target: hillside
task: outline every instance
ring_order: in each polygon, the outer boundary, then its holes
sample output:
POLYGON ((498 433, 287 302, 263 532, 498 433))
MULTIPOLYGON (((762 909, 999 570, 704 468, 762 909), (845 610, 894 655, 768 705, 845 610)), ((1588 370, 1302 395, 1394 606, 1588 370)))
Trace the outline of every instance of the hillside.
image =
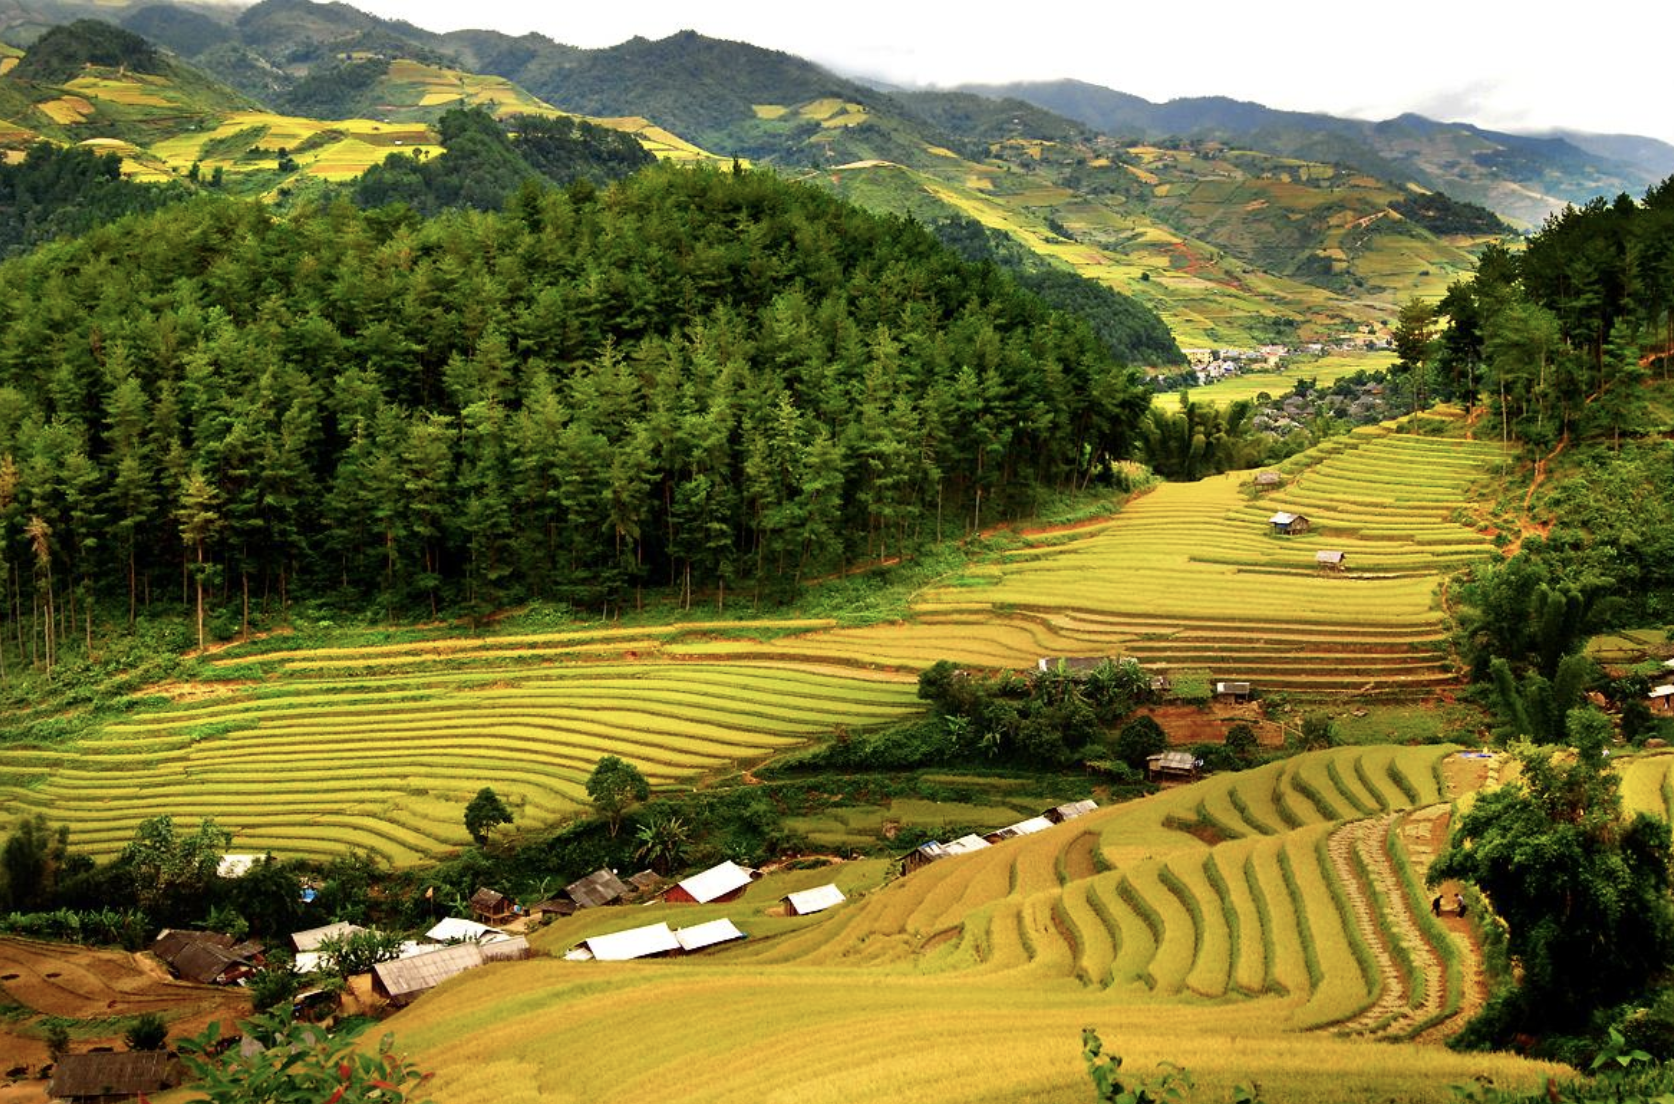
POLYGON ((1547 138, 1500 133, 1462 123, 1443 123, 1410 114, 1375 123, 1311 113, 1283 111, 1221 97, 1183 98, 1161 104, 1084 82, 1054 81, 966 87, 970 91, 997 98, 1016 98, 1070 117, 1107 134, 1146 140, 1175 136, 1213 139, 1281 156, 1340 163, 1385 179, 1406 180, 1485 206, 1530 227, 1566 204, 1581 204, 1598 195, 1640 194, 1668 174, 1668 149, 1663 143, 1611 141, 1607 136, 1563 135, 1547 138))
POLYGON ((641 1100, 651 1085, 677 1083, 683 1100, 752 1101, 794 1092, 797 1099, 937 1102, 1069 1100, 1087 1092, 1075 1040, 1090 1023, 1136 1073, 1164 1060, 1189 1066, 1204 1099, 1225 1099, 1234 1082, 1260 1082, 1263 1098, 1301 1104, 1354 1100, 1449 1101, 1448 1084, 1488 1076, 1498 1085, 1526 1084, 1559 1069, 1511 1057, 1372 1043, 1446 1029, 1474 1005, 1479 954, 1458 921, 1432 919, 1417 886, 1447 804, 1488 780, 1440 747, 1339 749, 1173 789, 896 877, 870 861, 767 875, 731 904, 590 910, 540 931, 534 945, 557 957, 585 937, 665 920, 676 928, 726 916, 748 935, 744 941, 662 961, 603 963, 544 958, 486 968, 455 980, 389 1021, 398 1037, 453 1101, 537 1100, 533 1083, 560 1083, 585 1100, 641 1100), (814 917, 785 916, 781 895, 834 880, 851 899, 814 917), (628 1031, 641 1047, 631 1069, 600 1069, 595 1057, 628 1031), (725 1022, 725 1031, 690 1032, 694 1021, 725 1022))

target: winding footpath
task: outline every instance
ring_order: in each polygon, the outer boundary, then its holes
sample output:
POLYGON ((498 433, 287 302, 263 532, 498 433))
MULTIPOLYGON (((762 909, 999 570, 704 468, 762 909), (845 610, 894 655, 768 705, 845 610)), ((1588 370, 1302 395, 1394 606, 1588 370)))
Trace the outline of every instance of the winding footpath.
POLYGON ((1414 875, 1421 883, 1436 854, 1437 835, 1444 837, 1450 806, 1441 803, 1416 810, 1346 823, 1333 832, 1327 845, 1331 865, 1344 891, 1351 917, 1374 962, 1376 998, 1370 1006, 1335 1028, 1340 1033, 1374 1038, 1440 1040, 1481 1005, 1480 958, 1463 921, 1446 922, 1461 968, 1462 992, 1449 994, 1447 963, 1420 926, 1405 883, 1389 852, 1391 828, 1396 826, 1398 844, 1407 852, 1414 875), (1402 958, 1410 965, 1410 973, 1402 967, 1402 958))

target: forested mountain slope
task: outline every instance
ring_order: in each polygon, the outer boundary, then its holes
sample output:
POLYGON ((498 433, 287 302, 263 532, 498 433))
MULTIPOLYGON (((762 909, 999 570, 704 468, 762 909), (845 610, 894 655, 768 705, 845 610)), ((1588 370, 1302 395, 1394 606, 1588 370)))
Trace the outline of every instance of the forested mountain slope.
POLYGON ((779 588, 868 556, 881 557, 1030 508, 1038 490, 1081 482, 1107 458, 1124 456, 1149 397, 1133 371, 1115 366, 1083 324, 1049 311, 993 268, 964 265, 918 226, 875 216, 766 174, 656 168, 608 191, 524 192, 509 215, 449 214, 428 223, 395 209, 363 214, 343 204, 276 219, 255 205, 204 199, 41 250, 0 270, 0 472, 5 473, 4 558, 19 569, 16 599, 126 594, 179 586, 183 562, 208 590, 273 597, 346 592, 398 607, 457 602, 483 611, 529 595, 615 604, 639 582, 779 588))
POLYGON ((1207 138, 1282 156, 1341 163, 1386 179, 1405 179, 1487 207, 1532 226, 1566 203, 1581 204, 1598 195, 1639 194, 1666 174, 1667 147, 1661 143, 1626 144, 1600 136, 1561 135, 1545 138, 1495 132, 1464 123, 1440 122, 1411 114, 1375 123, 1314 113, 1284 111, 1222 97, 1189 97, 1160 104, 1078 80, 964 86, 966 90, 997 98, 1015 98, 1061 114, 1112 136, 1153 140, 1171 136, 1207 138))

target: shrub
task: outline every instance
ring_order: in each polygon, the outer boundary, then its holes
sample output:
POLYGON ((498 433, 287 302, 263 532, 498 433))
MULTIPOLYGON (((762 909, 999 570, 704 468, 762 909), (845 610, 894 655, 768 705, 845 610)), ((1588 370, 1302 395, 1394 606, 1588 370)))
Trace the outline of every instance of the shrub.
POLYGON ((1141 716, 1133 719, 1123 726, 1118 735, 1113 749, 1117 759, 1137 770, 1143 770, 1148 757, 1161 752, 1167 748, 1167 736, 1159 724, 1150 716, 1141 716))
POLYGON ((1256 733, 1250 725, 1241 722, 1231 726, 1225 736, 1224 746, 1229 751, 1241 758, 1247 759, 1255 753, 1259 745, 1256 733))
POLYGON ((130 1051, 153 1051, 163 1049, 167 1041, 168 1027, 160 1014, 153 1012, 140 1015, 124 1032, 124 1042, 130 1051))

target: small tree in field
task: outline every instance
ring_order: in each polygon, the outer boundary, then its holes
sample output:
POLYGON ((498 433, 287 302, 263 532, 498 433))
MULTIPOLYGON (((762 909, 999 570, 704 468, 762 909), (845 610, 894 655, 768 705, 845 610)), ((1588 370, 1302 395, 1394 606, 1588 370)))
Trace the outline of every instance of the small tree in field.
POLYGON ((166 1046, 168 1031, 167 1025, 160 1014, 153 1012, 140 1015, 124 1032, 124 1041, 130 1051, 153 1051, 162 1049, 166 1046))
POLYGON ((631 803, 648 799, 649 783, 634 765, 616 756, 608 756, 599 760, 586 785, 587 793, 600 813, 607 819, 612 837, 618 833, 623 813, 631 803))
POLYGON ((473 840, 480 846, 486 843, 489 831, 497 825, 513 823, 513 812, 491 787, 483 787, 466 807, 464 814, 464 823, 473 840))
POLYGON ((1137 770, 1144 770, 1148 757, 1166 751, 1168 744, 1166 733, 1154 719, 1148 716, 1138 716, 1122 727, 1115 741, 1114 752, 1117 759, 1137 770))

